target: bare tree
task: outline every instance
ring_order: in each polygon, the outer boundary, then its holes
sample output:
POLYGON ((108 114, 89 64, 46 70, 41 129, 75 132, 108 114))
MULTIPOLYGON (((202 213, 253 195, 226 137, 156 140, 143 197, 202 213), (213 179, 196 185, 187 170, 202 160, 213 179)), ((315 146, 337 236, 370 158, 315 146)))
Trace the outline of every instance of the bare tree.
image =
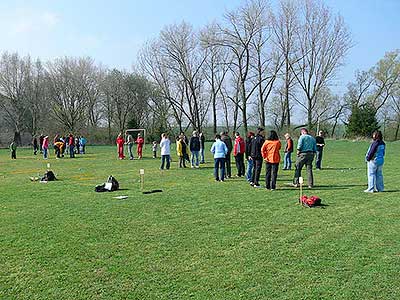
POLYGON ((86 86, 90 83, 93 74, 92 72, 93 60, 89 58, 70 58, 66 57, 48 63, 47 71, 48 91, 47 96, 52 109, 53 115, 61 126, 69 131, 74 132, 86 126, 87 111, 89 99, 86 86))
POLYGON ((333 16, 330 10, 319 0, 304 0, 301 12, 300 21, 300 25, 296 33, 296 37, 298 45, 298 50, 296 54, 295 61, 291 63, 291 67, 299 85, 304 93, 305 99, 305 103, 299 102, 300 105, 306 109, 308 126, 311 128, 315 122, 313 119, 313 111, 317 103, 317 96, 321 89, 330 85, 335 76, 338 69, 343 63, 345 57, 352 44, 349 32, 341 16, 333 16))
POLYGON ((299 18, 298 20, 299 9, 296 2, 292 0, 280 0, 277 16, 272 16, 272 20, 273 40, 279 50, 279 52, 283 57, 283 67, 280 73, 280 77, 282 77, 283 84, 280 90, 280 94, 279 96, 282 109, 280 115, 279 127, 281 128, 284 126, 290 127, 291 123, 291 98, 292 90, 296 83, 296 79, 293 72, 294 72, 291 67, 295 61, 295 54, 297 51, 296 37, 295 33, 299 30, 299 18))
POLYGON ((206 57, 204 68, 204 75, 208 84, 207 93, 209 96, 211 102, 213 126, 213 130, 214 136, 217 132, 217 124, 218 120, 217 115, 217 101, 221 94, 221 90, 222 88, 231 63, 229 54, 225 47, 213 44, 212 41, 215 40, 218 32, 218 24, 212 23, 205 28, 201 33, 202 44, 204 51, 206 51, 205 57, 206 57))
POLYGON ((247 110, 248 103, 257 86, 248 87, 250 74, 250 62, 252 54, 252 43, 264 28, 266 24, 265 18, 267 7, 266 2, 261 0, 253 0, 246 3, 236 11, 231 11, 225 14, 226 25, 219 24, 219 34, 212 43, 216 45, 227 47, 231 52, 233 57, 232 61, 233 69, 239 79, 240 87, 240 95, 243 127, 246 133, 248 129, 247 110))
POLYGON ((17 53, 10 54, 5 52, 1 57, 0 64, 0 108, 5 112, 5 120, 14 129, 14 140, 17 144, 21 144, 21 133, 27 126, 27 116, 29 112, 29 104, 27 96, 31 69, 31 62, 30 57, 20 58, 17 53))

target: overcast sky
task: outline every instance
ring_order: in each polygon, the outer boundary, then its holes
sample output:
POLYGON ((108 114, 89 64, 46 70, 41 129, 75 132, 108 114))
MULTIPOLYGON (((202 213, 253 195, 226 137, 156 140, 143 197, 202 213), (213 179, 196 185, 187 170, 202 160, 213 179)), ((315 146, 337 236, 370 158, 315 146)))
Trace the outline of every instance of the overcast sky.
MULTIPOLYGON (((147 0, 115 1, 83 0, 41 0, 21 1, 1 0, 0 5, 0 52, 7 51, 12 52, 16 51, 22 55, 30 54, 34 58, 38 57, 44 60, 62 56, 89 56, 109 67, 130 69, 142 44, 147 40, 157 36, 161 29, 166 25, 184 20, 191 23, 196 29, 214 20, 221 20, 225 11, 238 7, 242 1, 236 0, 147 0)), ((346 60, 346 65, 339 73, 338 92, 344 91, 345 84, 353 78, 354 71, 358 69, 364 70, 368 69, 384 56, 385 52, 400 48, 400 0, 326 0, 327 5, 343 16, 352 34, 355 45, 351 50, 346 60)))

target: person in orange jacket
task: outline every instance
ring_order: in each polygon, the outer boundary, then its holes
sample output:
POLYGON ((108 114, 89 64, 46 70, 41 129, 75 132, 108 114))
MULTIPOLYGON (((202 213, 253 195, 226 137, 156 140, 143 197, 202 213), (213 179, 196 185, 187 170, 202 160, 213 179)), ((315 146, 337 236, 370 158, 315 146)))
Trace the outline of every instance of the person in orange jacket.
POLYGON ((271 130, 269 136, 264 143, 261 149, 262 156, 266 164, 266 189, 275 190, 280 158, 279 150, 281 149, 281 143, 278 136, 276 131, 271 130))
POLYGON ((144 140, 140 133, 139 133, 135 142, 136 142, 137 146, 137 154, 139 159, 142 159, 142 155, 144 140))
POLYGON ((121 133, 120 132, 116 140, 117 147, 118 153, 118 158, 122 160, 123 159, 125 158, 124 153, 124 145, 125 141, 121 133))

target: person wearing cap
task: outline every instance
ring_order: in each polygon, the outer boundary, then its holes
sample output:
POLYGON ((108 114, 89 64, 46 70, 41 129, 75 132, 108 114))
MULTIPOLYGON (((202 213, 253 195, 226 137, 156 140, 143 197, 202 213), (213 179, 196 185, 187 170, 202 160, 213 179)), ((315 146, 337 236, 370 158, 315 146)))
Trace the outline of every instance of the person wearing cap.
POLYGON ((307 175, 308 187, 311 188, 314 186, 314 181, 313 176, 312 165, 316 151, 317 151, 316 146, 316 141, 314 137, 310 135, 306 128, 300 129, 301 135, 298 141, 297 150, 297 156, 295 166, 295 173, 293 181, 293 186, 297 187, 299 183, 299 177, 301 177, 301 171, 304 165, 306 165, 307 171, 307 175))

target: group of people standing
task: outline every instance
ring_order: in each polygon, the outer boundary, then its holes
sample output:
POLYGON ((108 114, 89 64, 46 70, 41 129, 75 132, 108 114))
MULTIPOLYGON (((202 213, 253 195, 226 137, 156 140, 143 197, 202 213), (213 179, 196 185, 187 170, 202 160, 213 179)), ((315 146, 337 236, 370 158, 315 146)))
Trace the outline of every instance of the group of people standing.
MULTIPOLYGON (((241 137, 239 132, 235 132, 235 141, 233 147, 233 156, 234 154, 237 170, 237 177, 245 176, 251 186, 257 188, 261 187, 259 180, 263 164, 266 164, 265 188, 272 190, 276 190, 276 184, 281 157, 280 152, 282 146, 276 131, 270 130, 269 135, 265 140, 264 128, 258 128, 256 133, 250 131, 247 135, 246 141, 241 137), (247 161, 247 169, 245 173, 244 157, 247 161)), ((321 169, 322 152, 325 145, 322 130, 318 136, 318 145, 316 139, 309 134, 307 128, 302 128, 297 147, 297 157, 295 165, 295 173, 292 185, 297 186, 301 171, 305 164, 307 168, 308 180, 308 187, 313 187, 314 183, 312 169, 312 163, 317 153, 317 161, 316 168, 321 169)), ((219 181, 223 181, 231 176, 230 171, 230 149, 232 149, 232 144, 228 140, 228 135, 224 131, 223 134, 217 134, 215 138, 215 142, 210 149, 214 156, 214 170, 215 180, 219 181)), ((289 170, 293 167, 291 157, 294 148, 292 139, 289 133, 285 134, 286 143, 284 151, 284 163, 283 170, 289 170)))
MULTIPOLYGON (((143 155, 143 147, 145 142, 143 137, 142 137, 141 133, 138 133, 137 137, 135 140, 132 135, 127 132, 125 134, 125 138, 124 138, 122 133, 119 133, 116 140, 117 150, 118 154, 118 158, 122 160, 123 159, 125 158, 124 151, 124 145, 127 145, 128 149, 129 158, 130 160, 134 160, 134 156, 132 150, 134 144, 137 144, 137 149, 136 154, 137 152, 138 159, 142 159, 143 155)), ((156 158, 156 150, 153 145, 153 158, 156 158)), ((157 145, 156 142, 155 145, 157 145)))
MULTIPOLYGON (((85 152, 87 141, 85 137, 81 136, 74 137, 71 133, 67 136, 61 136, 60 134, 56 134, 53 140, 53 146, 55 155, 57 159, 64 157, 65 152, 69 153, 70 158, 74 158, 76 154, 85 154, 85 152)), ((33 154, 35 155, 39 152, 42 154, 44 159, 48 159, 49 155, 49 136, 41 134, 38 139, 35 134, 32 139, 33 154)), ((17 144, 13 141, 10 145, 11 157, 12 159, 16 159, 17 144)))

